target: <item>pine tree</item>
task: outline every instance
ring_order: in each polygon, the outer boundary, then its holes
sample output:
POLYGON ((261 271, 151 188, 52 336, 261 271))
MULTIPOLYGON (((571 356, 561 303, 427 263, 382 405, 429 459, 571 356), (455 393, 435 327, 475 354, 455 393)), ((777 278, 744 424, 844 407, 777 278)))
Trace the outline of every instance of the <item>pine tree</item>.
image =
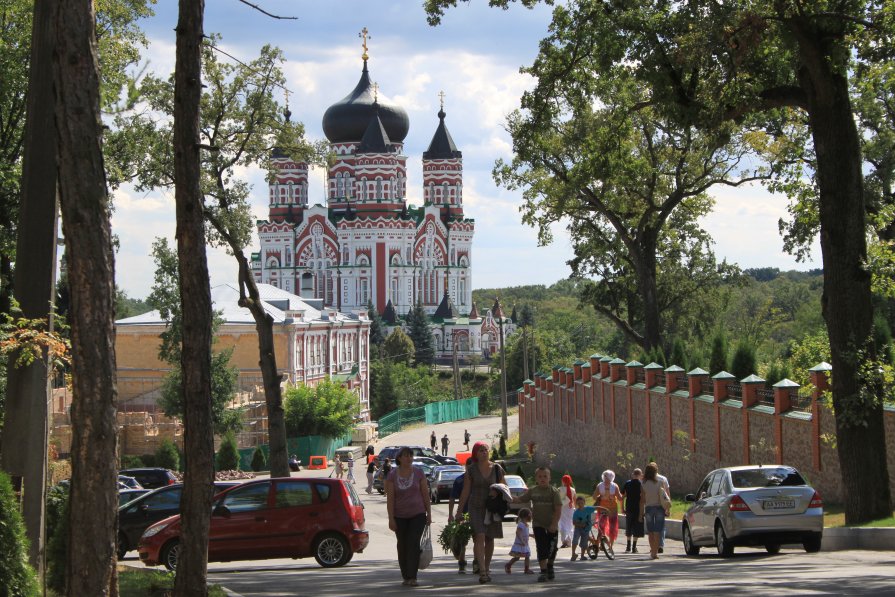
POLYGON ((381 347, 381 355, 391 363, 402 363, 410 365, 416 351, 414 343, 408 335, 400 328, 395 328, 388 336, 381 347))
POLYGON ((266 465, 266 459, 263 451, 260 447, 256 447, 252 457, 251 466, 252 470, 256 472, 264 470, 266 465))
POLYGON ((722 371, 727 371, 728 367, 728 347, 726 338, 723 333, 719 331, 713 339, 709 369, 712 375, 716 374, 722 371))
POLYGON ((216 460, 217 470, 238 470, 239 466, 240 458, 237 446, 235 435, 231 433, 227 433, 224 437, 217 455, 216 460))
POLYGON ((755 348, 751 345, 747 343, 742 343, 738 345, 731 362, 731 373, 739 380, 740 380, 756 372, 756 357, 755 348))
POLYGON ((27 561, 28 545, 24 525, 10 480, 6 473, 0 471, 0 518, 3 522, 0 526, 0 558, 0 594, 34 596, 39 594, 35 575, 27 561))
POLYGON ((380 347, 386 339, 386 336, 384 328, 384 323, 380 315, 373 305, 371 300, 368 304, 368 316, 371 322, 369 341, 372 346, 380 347))
POLYGON ((683 342, 679 339, 675 339, 673 343, 669 363, 669 365, 675 365, 686 368, 687 364, 687 359, 683 342))
POLYGON ((180 470, 180 459, 178 451, 176 447, 170 439, 163 439, 155 453, 155 460, 156 466, 173 470, 180 470))
POLYGON ((412 341, 415 349, 415 356, 414 361, 416 365, 430 365, 434 363, 435 352, 434 345, 434 339, 429 324, 429 319, 425 311, 421 302, 418 302, 408 314, 406 319, 407 327, 407 333, 412 341))

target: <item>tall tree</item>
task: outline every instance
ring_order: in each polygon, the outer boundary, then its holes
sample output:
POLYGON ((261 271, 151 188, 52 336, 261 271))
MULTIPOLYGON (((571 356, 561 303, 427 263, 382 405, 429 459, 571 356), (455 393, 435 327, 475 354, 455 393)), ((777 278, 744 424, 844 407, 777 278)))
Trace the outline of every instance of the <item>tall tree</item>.
MULTIPOLYGON (((673 3, 662 1, 631 3, 578 0, 555 9, 550 36, 541 43, 541 55, 558 67, 551 71, 555 83, 575 77, 597 85, 614 80, 612 74, 624 69, 650 88, 650 105, 682 123, 694 123, 704 130, 726 130, 734 123, 784 137, 793 123, 805 125, 814 162, 821 250, 824 264, 824 298, 822 306, 829 336, 833 369, 832 390, 838 448, 845 491, 846 521, 851 524, 891 515, 892 504, 883 427, 883 393, 872 335, 873 312, 871 277, 867 270, 867 226, 862 147, 851 96, 852 74, 863 65, 890 61, 895 27, 891 2, 880 0, 808 3, 770 0, 715 3, 673 3)), ((427 0, 433 22, 445 7, 457 4, 455 0, 427 0)), ((509 0, 490 0, 490 4, 506 6, 509 0)))
POLYGON ((96 45, 94 4, 89 0, 60 2, 57 14, 53 77, 56 99, 55 121, 58 138, 58 165, 59 195, 68 263, 69 285, 72 309, 70 318, 72 353, 72 471, 69 518, 71 534, 67 571, 67 594, 72 595, 109 595, 115 580, 117 521, 117 394, 114 343, 114 264, 110 218, 110 198, 107 190, 103 157, 99 66, 96 45))
POLYGON ((371 322, 370 329, 370 336, 369 341, 371 346, 376 347, 376 350, 379 350, 386 339, 386 334, 384 328, 385 324, 382 318, 370 300, 368 304, 368 316, 371 322))
POLYGON ((407 334, 413 342, 414 350, 414 363, 417 365, 430 365, 434 363, 435 355, 434 339, 430 326, 429 318, 424 309, 421 302, 418 302, 408 313, 406 317, 407 334))
MULTIPOLYGON (((283 57, 278 49, 268 46, 263 47, 258 58, 246 64, 232 64, 218 61, 213 45, 218 39, 213 36, 203 49, 204 80, 208 89, 201 103, 201 143, 209 150, 203 154, 201 187, 205 197, 204 215, 208 224, 206 231, 209 242, 226 249, 236 260, 240 297, 239 304, 251 312, 255 323, 259 346, 259 364, 263 379, 269 426, 269 464, 272 476, 289 476, 288 459, 281 390, 282 377, 277 366, 273 336, 273 320, 266 310, 244 249, 250 244, 254 221, 249 204, 249 186, 239 180, 236 170, 250 165, 267 164, 274 148, 297 160, 311 158, 315 151, 303 141, 303 126, 290 120, 288 110, 283 113, 274 97, 275 91, 284 87, 285 81, 281 68, 283 57)), ((149 113, 119 116, 118 145, 144 148, 142 152, 132 152, 130 162, 125 171, 138 179, 138 188, 147 189, 168 186, 173 182, 172 155, 169 149, 170 128, 155 122, 149 113)), ((173 82, 147 76, 141 88, 148 107, 155 111, 170 112, 173 105, 173 82)))
POLYGON ((185 468, 184 487, 181 499, 182 527, 174 594, 182 597, 207 595, 207 555, 214 473, 213 425, 211 407, 211 368, 212 314, 205 240, 204 203, 201 185, 200 105, 202 94, 202 61, 204 0, 180 0, 176 37, 176 58, 173 112, 173 129, 174 175, 181 309, 183 317, 181 367, 183 374, 184 409, 184 450, 188 455, 185 468))
POLYGON ((697 300, 724 279, 730 268, 715 261, 709 236, 699 227, 697 220, 709 212, 713 203, 706 193, 715 185, 738 186, 757 178, 740 165, 750 148, 745 143, 729 143, 730 132, 702 134, 694 125, 682 126, 648 106, 649 89, 618 73, 613 84, 591 85, 589 72, 556 81, 552 76, 558 60, 574 61, 573 57, 540 56, 532 67, 524 70, 539 80, 535 89, 522 97, 523 110, 511 115, 508 128, 513 138, 515 154, 511 164, 498 163, 494 177, 505 187, 524 190, 523 221, 538 228, 541 242, 550 242, 553 224, 566 221, 576 256, 569 262, 574 275, 596 280, 586 287, 583 297, 595 310, 615 323, 623 333, 647 351, 664 344, 665 322, 688 301, 697 300))

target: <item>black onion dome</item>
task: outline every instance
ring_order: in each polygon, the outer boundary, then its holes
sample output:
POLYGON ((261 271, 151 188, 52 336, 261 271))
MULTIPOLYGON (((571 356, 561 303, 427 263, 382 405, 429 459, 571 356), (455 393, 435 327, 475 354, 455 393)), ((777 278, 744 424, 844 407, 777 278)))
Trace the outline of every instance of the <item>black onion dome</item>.
MULTIPOLYGON (((365 60, 361 78, 352 92, 347 96, 327 109, 323 117, 323 130, 328 140, 332 143, 357 142, 362 139, 374 114, 374 97, 372 85, 365 60)), ((388 103, 380 93, 378 98, 379 110, 379 117, 389 139, 394 143, 403 143, 409 129, 409 117, 402 107, 388 103)))

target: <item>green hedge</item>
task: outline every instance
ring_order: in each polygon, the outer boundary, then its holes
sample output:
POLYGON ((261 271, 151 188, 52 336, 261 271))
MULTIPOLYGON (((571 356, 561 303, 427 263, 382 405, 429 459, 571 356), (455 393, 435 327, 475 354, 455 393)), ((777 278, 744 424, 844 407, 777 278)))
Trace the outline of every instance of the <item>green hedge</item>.
POLYGON ((24 525, 14 491, 8 475, 0 470, 0 597, 30 597, 40 595, 36 577, 27 560, 28 546, 24 525))

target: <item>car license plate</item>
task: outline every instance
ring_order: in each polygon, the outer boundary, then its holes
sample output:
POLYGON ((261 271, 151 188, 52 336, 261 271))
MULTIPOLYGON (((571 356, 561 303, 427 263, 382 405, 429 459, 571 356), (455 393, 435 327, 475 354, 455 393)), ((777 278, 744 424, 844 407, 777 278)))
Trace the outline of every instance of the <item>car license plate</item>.
POLYGON ((765 500, 762 505, 764 510, 770 510, 791 509, 795 507, 795 503, 794 500, 765 500))

